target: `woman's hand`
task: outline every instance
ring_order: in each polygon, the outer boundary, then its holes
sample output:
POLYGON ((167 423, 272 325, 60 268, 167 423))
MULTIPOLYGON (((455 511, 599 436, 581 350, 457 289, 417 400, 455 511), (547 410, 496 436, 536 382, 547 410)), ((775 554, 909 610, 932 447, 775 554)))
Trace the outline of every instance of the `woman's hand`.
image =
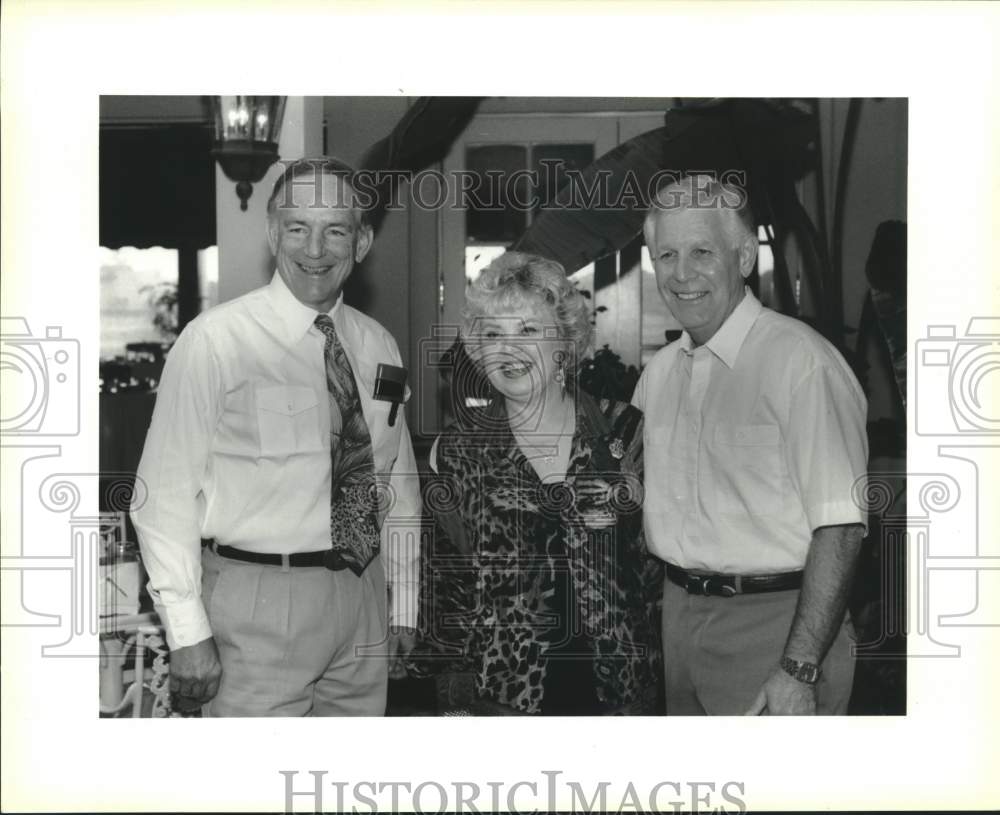
POLYGON ((576 509, 586 525, 591 528, 606 528, 616 525, 616 515, 609 505, 612 493, 612 486, 601 476, 581 475, 576 478, 574 485, 576 509))

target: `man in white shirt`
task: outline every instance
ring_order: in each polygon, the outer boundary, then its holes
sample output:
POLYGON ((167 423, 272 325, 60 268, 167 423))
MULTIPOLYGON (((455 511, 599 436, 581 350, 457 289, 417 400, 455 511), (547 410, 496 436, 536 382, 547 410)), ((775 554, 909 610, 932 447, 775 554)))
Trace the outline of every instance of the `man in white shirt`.
POLYGON ((866 520, 852 496, 860 494, 867 468, 866 401, 856 379, 834 347, 804 323, 764 308, 743 283, 754 267, 758 242, 743 190, 714 183, 707 176, 689 176, 662 189, 647 216, 644 231, 662 297, 685 330, 682 337, 657 353, 645 368, 632 401, 645 412, 645 527, 649 548, 668 564, 664 593, 663 631, 668 715, 845 713, 854 672, 845 606, 866 520))
POLYGON ((132 508, 153 599, 166 629, 174 704, 189 711, 209 701, 207 713, 220 716, 383 715, 390 662, 413 646, 416 623, 420 500, 417 470, 404 418, 389 423, 390 403, 372 398, 378 363, 402 365, 394 338, 375 321, 343 303, 342 286, 372 245, 373 232, 352 185, 353 169, 333 159, 305 159, 289 165, 277 182, 268 205, 267 236, 277 267, 270 284, 203 313, 186 327, 169 353, 138 473, 148 498, 132 508), (330 343, 339 341, 349 365, 348 382, 363 443, 359 465, 383 499, 361 508, 368 525, 373 560, 349 564, 334 551, 352 531, 337 531, 337 495, 331 496, 333 469, 349 417, 341 415, 329 378, 330 343))

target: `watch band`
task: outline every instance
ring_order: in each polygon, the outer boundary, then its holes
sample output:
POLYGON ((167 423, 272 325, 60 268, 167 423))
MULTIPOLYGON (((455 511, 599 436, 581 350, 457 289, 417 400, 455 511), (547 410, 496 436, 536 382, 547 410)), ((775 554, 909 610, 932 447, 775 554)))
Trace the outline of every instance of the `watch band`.
POLYGON ((816 684, 820 677, 821 671, 818 665, 808 662, 799 661, 783 655, 780 661, 780 665, 783 670, 795 679, 801 682, 812 685, 816 684))

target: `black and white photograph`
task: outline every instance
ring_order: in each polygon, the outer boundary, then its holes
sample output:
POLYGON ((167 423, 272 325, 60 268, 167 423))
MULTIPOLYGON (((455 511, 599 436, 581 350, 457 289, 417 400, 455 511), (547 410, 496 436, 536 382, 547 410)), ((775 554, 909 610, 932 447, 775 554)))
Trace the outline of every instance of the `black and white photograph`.
MULTIPOLYGON (((995 46, 1000 18, 988 8, 927 4, 924 25, 882 61, 872 51, 902 18, 887 11, 866 29, 849 7, 779 18, 772 3, 727 4, 719 20, 679 3, 673 20, 692 40, 646 45, 648 61, 628 62, 626 51, 569 55, 571 34, 652 34, 626 15, 562 17, 560 38, 533 36, 528 17, 426 13, 457 45, 450 54, 407 40, 399 24, 418 25, 416 12, 348 14, 305 4, 298 14, 262 3, 242 17, 220 2, 218 16, 157 6, 108 19, 98 40, 116 48, 65 79, 48 69, 4 88, 3 569, 5 671, 4 811, 715 811, 978 807, 999 799, 987 768, 996 757, 997 528, 992 509, 1000 307, 995 280, 996 97, 991 49, 947 45, 954 61, 938 74, 917 56, 938 27, 995 46), (745 49, 752 30, 764 55, 698 65, 698 44, 745 49), (856 66, 812 65, 838 53, 824 31, 852 37, 856 66), (59 761, 65 784, 38 787, 38 762, 59 761), (548 50, 580 76, 538 75, 548 50), (949 719, 961 723, 966 743, 941 755, 949 719), (833 761, 853 769, 850 790, 833 781, 833 761), (371 43, 342 40, 363 21, 371 43)), ((32 43, 69 48, 85 24, 78 12, 44 25, 23 1, 4 21, 5 74, 40 64, 32 43)), ((667 25, 668 13, 647 8, 644 22, 667 25)))
POLYGON ((455 97, 101 97, 101 495, 120 502, 133 472, 130 508, 110 506, 102 616, 102 716, 592 715, 905 714, 904 591, 887 598, 880 589, 902 573, 902 549, 881 537, 881 517, 906 516, 904 494, 871 514, 865 474, 871 455, 901 480, 905 471, 907 100, 455 97), (281 144, 285 126, 321 149, 281 144), (150 154, 165 156, 157 176, 144 171, 150 154))

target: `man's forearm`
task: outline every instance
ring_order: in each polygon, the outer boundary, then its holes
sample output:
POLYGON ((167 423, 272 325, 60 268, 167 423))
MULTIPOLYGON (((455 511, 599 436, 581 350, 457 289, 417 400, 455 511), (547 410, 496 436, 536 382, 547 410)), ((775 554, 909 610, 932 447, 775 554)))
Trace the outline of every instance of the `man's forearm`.
POLYGON ((843 620, 864 531, 860 524, 820 527, 814 533, 810 546, 804 573, 803 585, 790 629, 784 654, 794 659, 819 664, 826 654, 843 620))

